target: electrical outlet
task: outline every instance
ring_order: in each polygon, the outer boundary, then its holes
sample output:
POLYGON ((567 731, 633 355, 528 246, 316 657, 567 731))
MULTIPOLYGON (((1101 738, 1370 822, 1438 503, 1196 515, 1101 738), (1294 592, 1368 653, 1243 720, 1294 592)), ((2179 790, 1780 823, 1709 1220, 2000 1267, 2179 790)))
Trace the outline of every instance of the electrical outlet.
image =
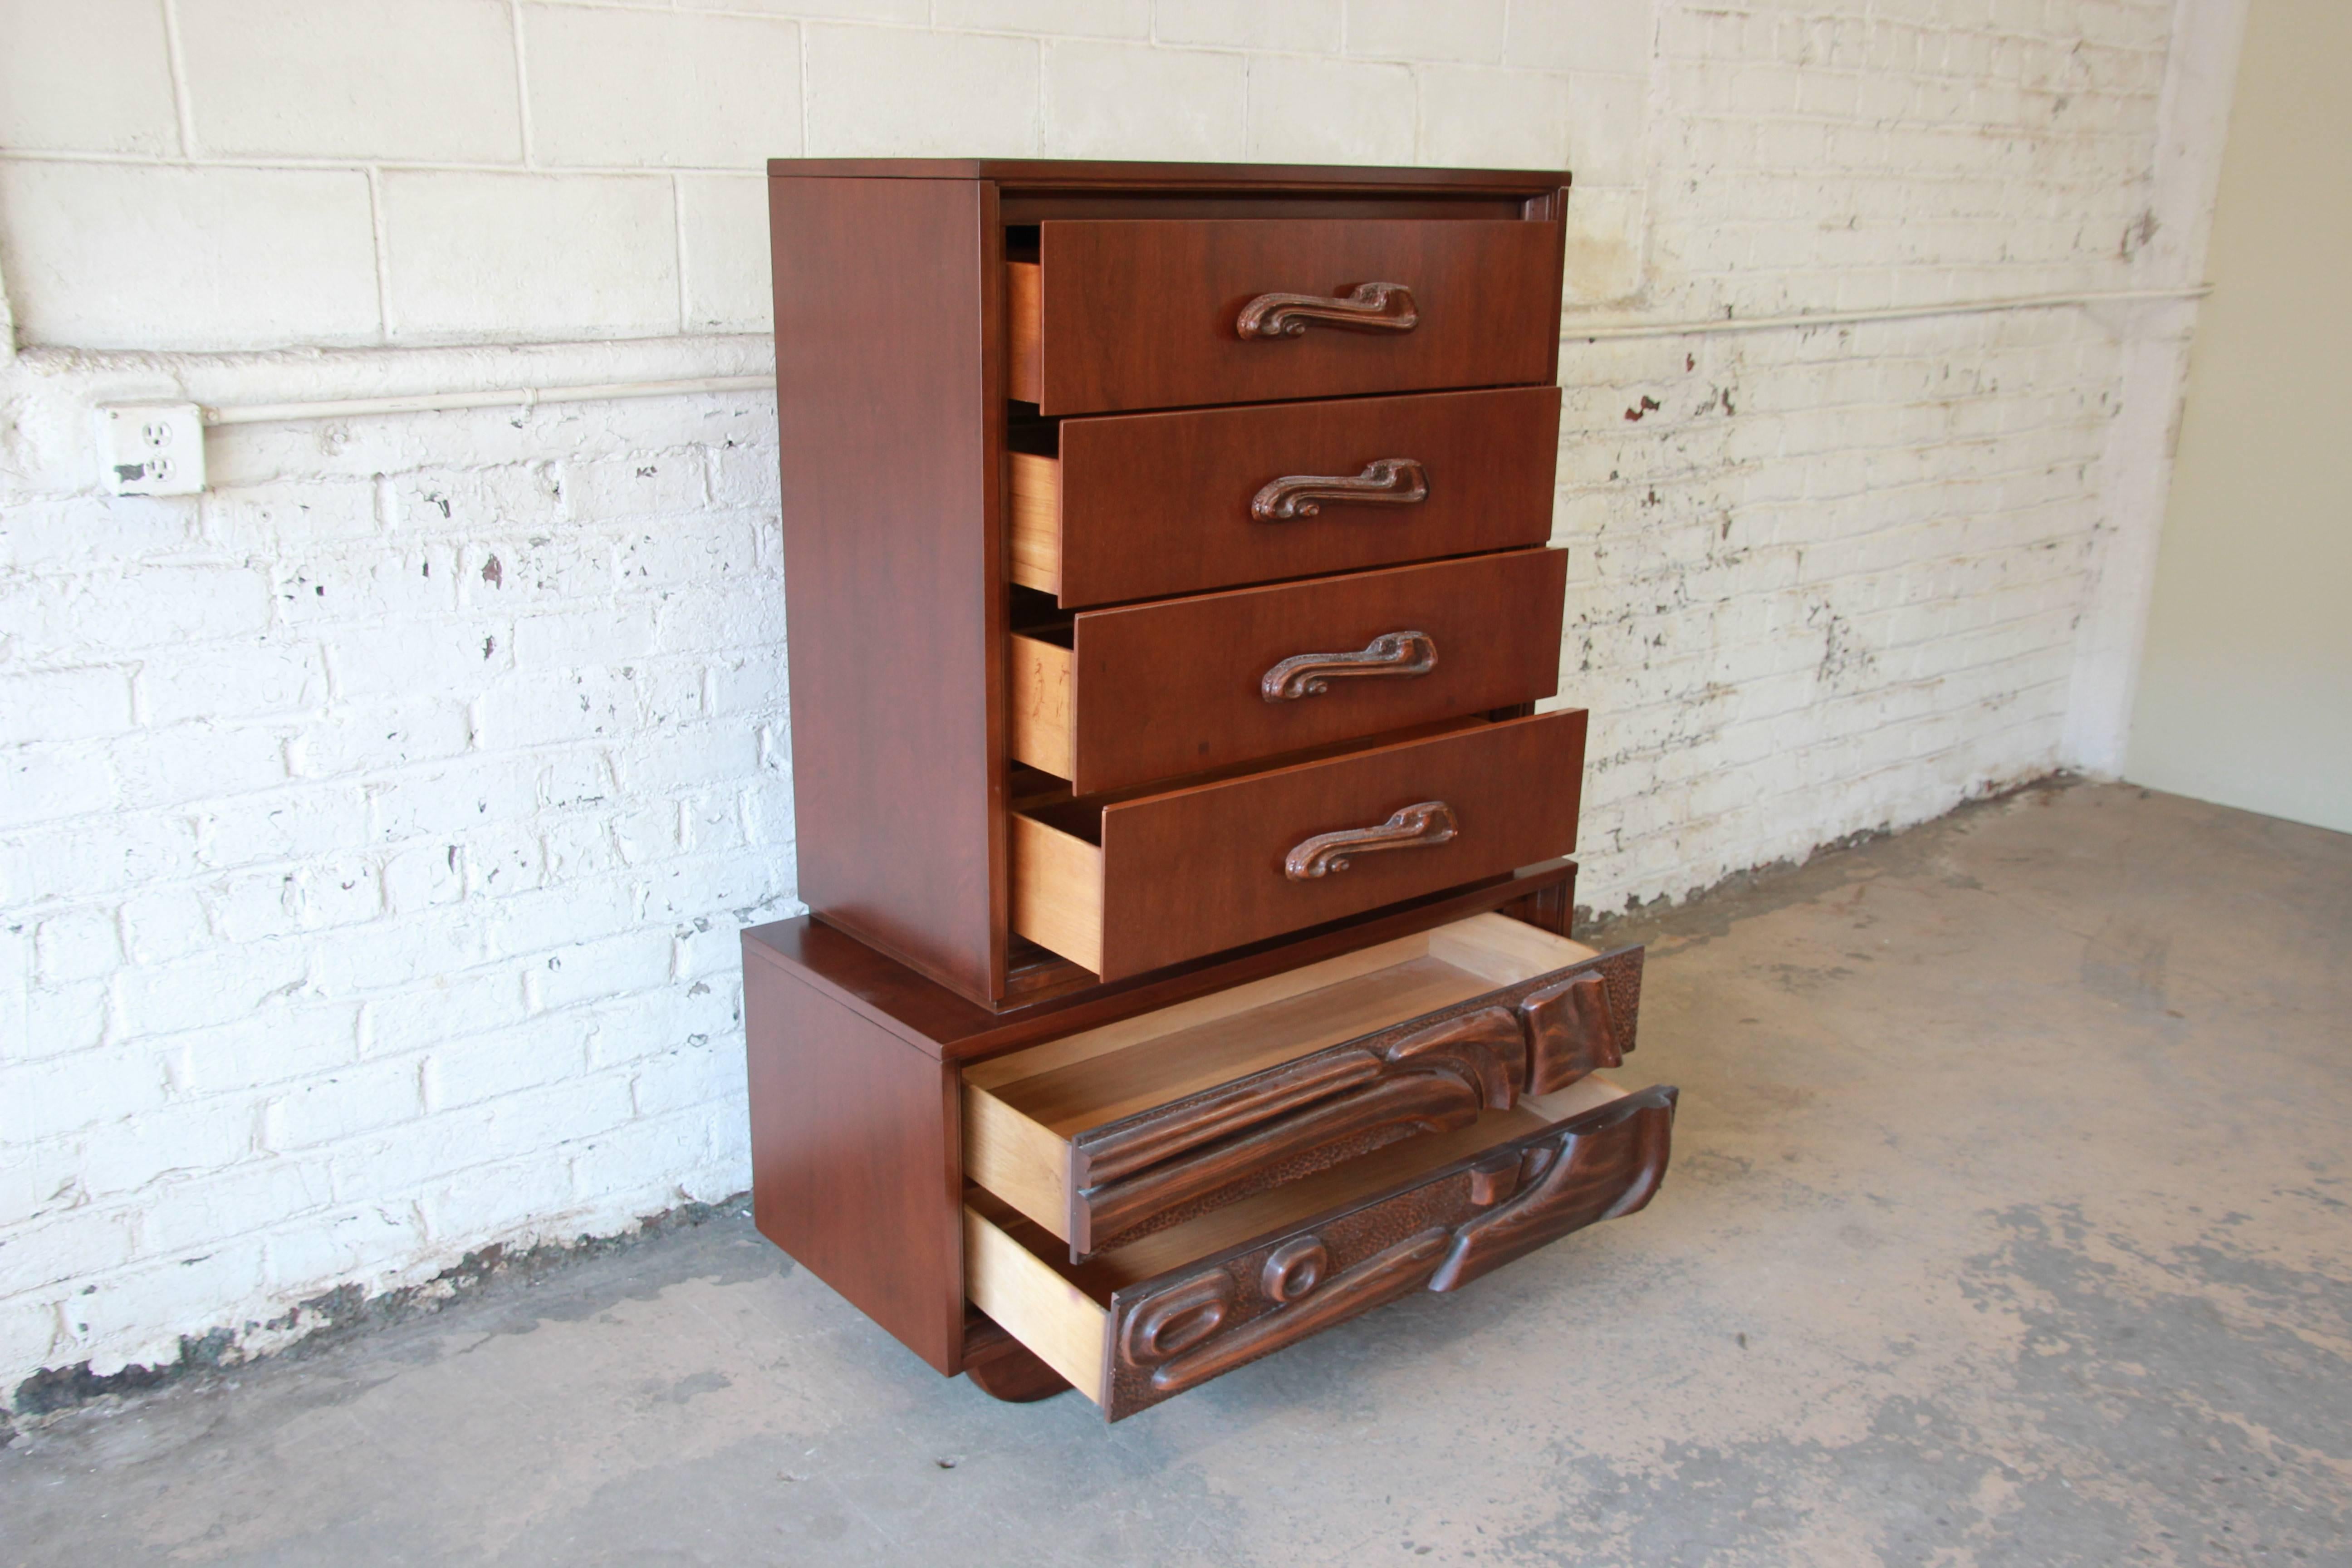
POLYGON ((205 489, 205 477, 201 411, 194 404, 157 404, 100 405, 96 411, 100 462, 108 490, 119 496, 195 495, 205 489))

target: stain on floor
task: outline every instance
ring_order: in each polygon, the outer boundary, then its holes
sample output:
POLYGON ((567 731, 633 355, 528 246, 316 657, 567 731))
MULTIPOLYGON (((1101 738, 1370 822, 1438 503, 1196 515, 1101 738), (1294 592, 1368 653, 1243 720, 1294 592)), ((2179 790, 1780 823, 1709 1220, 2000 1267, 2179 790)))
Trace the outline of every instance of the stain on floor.
POLYGON ((0 1564, 2212 1564, 2352 1562, 2352 837, 2116 785, 2037 789, 1619 926, 1650 946, 1640 1050, 1618 1078, 1682 1086, 1674 1171, 1647 1212, 1573 1237, 1454 1296, 1413 1298, 1109 1429, 1078 1396, 1013 1407, 938 1377, 730 1216, 651 1240, 319 1352, 71 1414, 0 1450, 0 1564))

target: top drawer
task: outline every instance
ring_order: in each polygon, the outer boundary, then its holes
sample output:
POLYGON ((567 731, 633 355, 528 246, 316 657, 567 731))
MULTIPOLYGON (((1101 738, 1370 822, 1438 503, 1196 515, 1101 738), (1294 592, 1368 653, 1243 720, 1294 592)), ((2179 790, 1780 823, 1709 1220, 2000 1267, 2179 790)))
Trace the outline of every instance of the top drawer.
POLYGON ((1039 260, 1010 263, 1011 395, 1055 415, 1552 381, 1559 311, 1560 230, 1550 222, 1499 220, 1147 219, 1042 223, 1039 260))

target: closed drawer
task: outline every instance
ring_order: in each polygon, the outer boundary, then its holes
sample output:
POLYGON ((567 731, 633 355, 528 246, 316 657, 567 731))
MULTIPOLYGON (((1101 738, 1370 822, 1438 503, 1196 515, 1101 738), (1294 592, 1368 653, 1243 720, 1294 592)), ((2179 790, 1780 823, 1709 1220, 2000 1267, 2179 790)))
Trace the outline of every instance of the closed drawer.
POLYGON ((1070 419, 1039 434, 1049 449, 1011 454, 1012 574, 1015 583, 1055 595, 1063 605, 1107 604, 1545 542, 1550 532, 1560 395, 1555 385, 1070 419))
POLYGON ((1071 782, 1076 794, 1096 794, 1546 698, 1556 692, 1567 552, 1538 549, 1081 613, 1067 626, 1012 637, 1009 748, 1014 759, 1071 782))
POLYGON ((1618 1066, 1635 1043, 1642 959, 1638 947, 1604 954, 1506 916, 1490 913, 973 1066, 963 1073, 964 1174, 1068 1246, 1072 1261, 1405 1139, 1456 1131, 1490 1111, 1564 1089, 1594 1070, 1618 1066))
POLYGON ((1412 739, 1220 782, 1100 804, 1085 798, 1024 809, 1011 815, 1012 924, 1015 931, 1109 981, 1509 871, 1574 849, 1586 721, 1581 709, 1497 722, 1470 722, 1412 739))
POLYGON ((1551 222, 1496 220, 1166 219, 1044 222, 1036 261, 1008 261, 1011 396, 1053 415, 1345 395, 1450 387, 1551 383, 1559 326, 1560 232, 1551 222))
POLYGON ((1531 1097, 1455 1131, 1402 1143, 1252 1197, 1073 1266, 1055 1239, 978 1188, 965 1189, 965 1281, 968 1299, 1117 1420, 1391 1301, 1422 1291, 1451 1292, 1514 1259, 1593 1223, 1638 1212, 1659 1190, 1669 1158, 1676 1090, 1659 1085, 1629 1094, 1593 1076, 1553 1095, 1531 1097))

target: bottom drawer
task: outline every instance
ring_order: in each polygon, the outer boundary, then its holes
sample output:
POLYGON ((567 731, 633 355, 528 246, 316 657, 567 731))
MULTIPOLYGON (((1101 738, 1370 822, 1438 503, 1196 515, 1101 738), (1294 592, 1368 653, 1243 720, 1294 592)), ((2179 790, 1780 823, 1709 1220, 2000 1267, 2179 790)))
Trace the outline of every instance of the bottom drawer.
POLYGON ((1631 1093, 1590 1077, 1550 1096, 1529 1096, 1457 1131, 1394 1145, 1072 1265, 1061 1240, 977 1187, 966 1188, 966 1296, 969 1300, 1117 1420, 1408 1293, 1451 1290, 1579 1228, 1640 1210, 1658 1190, 1668 1159, 1676 1090, 1656 1086, 1631 1093))

